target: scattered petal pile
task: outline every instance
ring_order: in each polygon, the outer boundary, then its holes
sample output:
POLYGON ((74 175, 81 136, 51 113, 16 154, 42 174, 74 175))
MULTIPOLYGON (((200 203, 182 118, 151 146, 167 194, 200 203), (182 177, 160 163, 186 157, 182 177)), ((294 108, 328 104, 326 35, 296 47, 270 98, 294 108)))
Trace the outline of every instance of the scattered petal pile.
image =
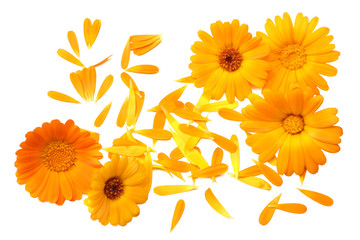
MULTIPOLYGON (((118 67, 122 70, 119 77, 128 91, 119 111, 115 126, 126 131, 119 137, 114 139, 111 146, 103 147, 99 144, 100 134, 81 129, 70 119, 64 124, 57 120, 46 123, 25 135, 26 140, 20 144, 15 163, 18 184, 23 184, 32 197, 60 205, 67 201, 81 200, 83 194, 88 195, 84 202, 88 209, 92 220, 97 220, 103 225, 117 225, 124 226, 140 214, 140 204, 144 204, 150 196, 154 170, 162 171, 180 182, 172 185, 166 183, 152 188, 155 194, 165 198, 169 195, 179 196, 171 223, 170 232, 174 230, 184 213, 185 205, 182 195, 189 197, 200 192, 203 186, 195 183, 207 181, 211 184, 219 184, 218 178, 230 176, 235 184, 246 184, 244 188, 265 190, 265 194, 275 188, 280 189, 287 176, 298 175, 303 186, 306 173, 315 174, 319 171, 319 166, 328 162, 324 152, 335 153, 340 151, 342 128, 336 125, 339 120, 336 108, 319 109, 324 99, 319 90, 328 90, 329 86, 323 76, 336 76, 337 69, 327 63, 337 61, 340 54, 331 43, 333 39, 326 27, 316 28, 318 21, 317 17, 310 20, 299 13, 293 23, 288 13, 284 13, 283 18, 276 16, 274 21, 268 19, 265 25, 266 34, 258 31, 255 37, 249 33, 248 25, 242 24, 236 19, 231 22, 218 21, 210 25, 211 34, 201 30, 197 33, 201 41, 196 41, 191 48, 194 54, 190 59, 191 75, 176 81, 181 83, 194 85, 198 88, 203 88, 203 92, 196 103, 184 101, 182 97, 187 84, 164 96, 157 105, 147 111, 155 115, 151 128, 138 129, 137 124, 145 102, 145 89, 141 90, 131 74, 157 74, 160 68, 152 64, 130 65, 133 54, 138 57, 151 51, 162 42, 162 34, 133 35, 127 38, 118 67), (258 160, 242 158, 240 162, 242 143, 236 134, 225 135, 210 128, 208 123, 216 113, 226 120, 240 122, 238 130, 246 131, 246 143, 258 156, 258 160), (212 152, 211 159, 199 148, 203 142, 216 144, 214 149, 206 148, 212 152), (173 141, 176 146, 172 149, 157 151, 161 141, 173 141), (100 150, 107 151, 108 160, 103 165, 99 161, 102 157, 100 150), (238 111, 239 101, 249 100, 250 104, 238 111), (148 143, 140 141, 137 137, 151 141, 148 143)), ((70 74, 70 81, 83 101, 98 103, 114 83, 114 76, 109 74, 97 90, 97 72, 99 67, 110 60, 111 55, 93 65, 85 66, 75 32, 69 31, 67 37, 73 54, 63 49, 58 50, 58 55, 80 69, 70 74)), ((260 214, 259 223, 266 226, 278 210, 302 215, 307 212, 307 206, 297 202, 280 202, 281 193, 267 204, 260 214)), ((97 39, 101 25, 100 20, 92 21, 86 18, 83 25, 86 48, 91 49, 97 39)), ((206 187, 203 198, 212 209, 226 218, 233 218, 214 194, 210 187, 206 187)), ((333 206, 333 199, 319 192, 297 188, 302 195, 324 206, 333 206)), ((48 91, 48 97, 59 101, 80 104, 80 100, 56 91, 48 91)), ((94 127, 101 127, 111 110, 112 101, 109 101, 94 121, 94 127)), ((221 201, 220 191, 215 193, 221 201)))

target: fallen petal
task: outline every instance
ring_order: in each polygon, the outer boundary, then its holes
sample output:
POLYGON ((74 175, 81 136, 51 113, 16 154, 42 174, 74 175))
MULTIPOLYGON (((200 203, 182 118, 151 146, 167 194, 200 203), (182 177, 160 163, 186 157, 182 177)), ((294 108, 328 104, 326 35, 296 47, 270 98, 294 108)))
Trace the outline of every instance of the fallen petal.
POLYGON ((210 206, 217 212, 227 218, 233 218, 230 215, 218 200, 215 196, 210 188, 208 188, 205 192, 205 198, 210 206))
POLYGON ((170 231, 171 232, 175 227, 181 218, 184 211, 185 205, 185 204, 184 200, 180 199, 177 203, 175 208, 172 220, 170 231))
POLYGON ((298 188, 298 190, 306 196, 318 203, 323 205, 326 206, 332 206, 334 202, 333 203, 333 199, 323 194, 317 192, 298 188))

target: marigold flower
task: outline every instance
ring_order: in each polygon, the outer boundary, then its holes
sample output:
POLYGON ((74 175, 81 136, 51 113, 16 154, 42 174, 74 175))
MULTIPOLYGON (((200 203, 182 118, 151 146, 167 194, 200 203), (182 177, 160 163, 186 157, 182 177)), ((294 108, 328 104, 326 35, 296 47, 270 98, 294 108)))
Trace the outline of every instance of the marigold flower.
POLYGON ((321 27, 316 30, 315 29, 319 19, 315 17, 309 21, 308 17, 304 17, 302 13, 297 14, 294 25, 288 13, 284 13, 282 20, 280 16, 275 16, 275 24, 272 20, 268 19, 265 25, 266 34, 259 32, 256 34, 262 38, 262 43, 270 45, 271 52, 266 59, 270 62, 271 69, 266 83, 264 87, 284 92, 288 91, 292 83, 297 83, 304 89, 309 86, 316 94, 320 94, 318 88, 325 90, 329 89, 327 82, 321 75, 330 76, 335 76, 338 69, 326 63, 332 62, 337 60, 340 54, 338 51, 334 51, 335 45, 330 44, 334 37, 328 34, 330 30, 326 27, 321 27))
MULTIPOLYGON (((240 25, 239 20, 234 20, 230 23, 228 22, 222 23, 221 21, 211 24, 211 30, 212 36, 204 31, 199 31, 198 34, 201 40, 194 43, 191 49, 196 54, 191 57, 192 62, 189 66, 192 71, 191 75, 194 85, 199 88, 204 87, 204 93, 208 94, 212 99, 219 100, 225 93, 228 102, 233 104, 235 97, 241 101, 251 93, 251 87, 255 86, 260 88, 264 86, 269 66, 268 62, 262 59, 269 54, 269 49, 267 45, 261 43, 261 37, 253 37, 248 31, 248 26, 245 24, 240 25)), ((189 78, 185 80, 189 83, 189 78)))
POLYGON ((322 150, 332 153, 337 153, 340 149, 339 145, 343 131, 341 127, 334 126, 338 121, 337 112, 337 108, 329 108, 317 111, 323 101, 323 97, 320 95, 314 96, 312 90, 308 89, 304 91, 297 87, 289 91, 288 95, 268 89, 263 90, 264 99, 257 95, 253 94, 249 97, 252 104, 242 109, 242 120, 240 127, 247 132, 254 133, 247 136, 246 143, 252 147, 253 152, 258 153, 260 162, 267 162, 273 159, 277 153, 277 170, 279 174, 286 174, 288 177, 294 173, 301 176, 307 171, 313 174, 318 173, 318 165, 324 165, 326 162, 326 158, 322 150))
POLYGON ((74 124, 73 120, 69 120, 64 124, 58 120, 54 120, 49 123, 45 123, 41 126, 26 134, 26 140, 20 144, 21 149, 16 152, 17 158, 15 165, 17 169, 16 176, 19 184, 25 184, 25 189, 29 192, 32 197, 37 198, 43 202, 47 201, 61 205, 67 200, 73 201, 81 199, 83 194, 89 191, 93 170, 102 166, 98 160, 102 158, 102 154, 99 151, 102 147, 91 135, 91 133, 82 130, 74 124))
POLYGON ((138 205, 146 202, 148 197, 149 189, 149 182, 150 178, 148 177, 145 165, 142 161, 134 157, 120 156, 116 154, 112 154, 111 161, 105 163, 104 167, 95 172, 93 178, 91 185, 91 189, 88 194, 88 198, 84 202, 91 214, 91 219, 98 220, 103 225, 111 224, 124 226, 140 213, 138 205))

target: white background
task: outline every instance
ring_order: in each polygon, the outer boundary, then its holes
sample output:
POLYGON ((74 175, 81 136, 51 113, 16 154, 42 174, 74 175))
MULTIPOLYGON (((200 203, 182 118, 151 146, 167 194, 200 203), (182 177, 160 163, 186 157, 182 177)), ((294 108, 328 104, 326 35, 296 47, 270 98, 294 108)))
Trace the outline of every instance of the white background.
MULTIPOLYGON (((359 239, 359 216, 360 212, 358 139, 359 129, 359 25, 358 8, 354 1, 153 1, 0 1, 0 87, 1 121, 0 128, 1 154, 0 177, 1 194, 0 239, 73 239, 77 238, 96 239, 206 239, 218 239, 224 237, 234 239, 325 239, 330 238, 359 239), (335 202, 332 207, 325 207, 309 200, 295 189, 301 186, 297 177, 284 178, 283 187, 274 187, 270 192, 250 187, 225 176, 218 179, 218 183, 213 185, 208 180, 198 181, 199 190, 183 194, 165 197, 157 196, 151 191, 148 202, 141 206, 141 214, 125 227, 102 226, 99 222, 92 221, 83 201, 67 202, 61 207, 34 199, 16 182, 15 153, 27 132, 47 121, 58 118, 63 122, 71 118, 81 127, 101 133, 101 142, 104 147, 110 146, 113 139, 120 136, 125 130, 116 127, 115 122, 119 109, 128 92, 126 87, 119 78, 121 53, 129 35, 163 33, 163 42, 154 50, 143 56, 131 55, 130 66, 138 64, 153 64, 161 68, 157 75, 132 75, 138 86, 146 95, 144 110, 151 108, 166 94, 183 85, 173 81, 191 74, 188 68, 191 44, 198 39, 197 31, 201 29, 209 32, 210 24, 216 20, 229 21, 235 18, 249 25, 250 32, 263 31, 266 19, 281 15, 285 11, 289 12, 293 20, 299 11, 311 18, 317 15, 320 19, 319 26, 329 26, 337 50, 341 52, 339 60, 333 64, 338 70, 337 77, 327 78, 331 90, 321 93, 326 97, 322 107, 335 107, 339 109, 340 125, 344 130, 341 153, 327 155, 328 162, 318 173, 305 179, 304 188, 321 192, 331 196, 335 202), (107 74, 114 74, 114 83, 109 92, 96 104, 70 104, 55 101, 47 97, 47 91, 56 90, 80 99, 69 81, 69 73, 78 69, 55 54, 58 48, 71 49, 67 41, 68 30, 76 31, 79 41, 81 58, 88 67, 113 53, 112 60, 98 69, 98 88, 107 74), (284 193, 280 202, 297 202, 305 204, 309 209, 304 215, 298 215, 277 211, 269 224, 265 227, 258 224, 258 217, 264 206, 280 192, 284 193), (91 50, 86 49, 82 31, 83 20, 88 17, 92 20, 101 19, 102 25, 99 36, 91 50), (234 219, 227 219, 216 213, 205 201, 204 192, 209 186, 234 219), (171 220, 176 201, 183 198, 186 205, 184 215, 173 232, 169 233, 171 220), (98 113, 113 99, 113 104, 108 117, 101 128, 97 129, 92 125, 98 113)), ((244 141, 245 135, 235 122, 228 122, 211 113, 212 122, 208 125, 211 130, 229 138, 233 133, 238 135, 241 151, 241 169, 251 165, 251 158, 256 158, 244 141)), ((165 172, 155 172, 153 185, 170 184, 182 184, 181 180, 170 178, 165 172)), ((189 84, 181 100, 196 103, 202 91, 189 84)), ((154 114, 143 110, 137 125, 138 129, 151 128, 154 114)), ((212 152, 217 145, 205 140, 200 145, 205 158, 210 161, 212 152)), ((158 143, 155 149, 169 154, 175 145, 172 141, 158 143)), ((230 163, 229 154, 224 154, 224 162, 230 163)), ((239 105, 238 111, 249 102, 245 101, 239 105)), ((138 137, 150 145, 151 140, 138 137)))

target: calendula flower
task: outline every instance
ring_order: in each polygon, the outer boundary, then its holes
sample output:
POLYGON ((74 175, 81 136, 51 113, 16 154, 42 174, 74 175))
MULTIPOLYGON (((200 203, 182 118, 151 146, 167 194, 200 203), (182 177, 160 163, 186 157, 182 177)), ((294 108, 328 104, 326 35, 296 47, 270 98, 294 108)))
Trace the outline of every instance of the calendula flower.
MULTIPOLYGON (((191 57, 192 62, 189 66, 192 71, 191 75, 192 81, 198 88, 204 87, 204 93, 208 95, 213 99, 218 100, 225 94, 228 102, 233 104, 235 97, 241 101, 252 92, 251 88, 254 86, 260 88, 264 86, 269 65, 263 58, 269 54, 269 49, 267 45, 261 43, 261 38, 257 36, 253 37, 248 31, 248 26, 245 24, 240 25, 239 20, 234 20, 230 23, 228 22, 222 23, 221 21, 211 24, 211 30, 212 36, 204 31, 199 31, 198 34, 202 41, 195 42, 191 49, 196 54, 191 57)), ((188 78, 184 81, 190 81, 188 78)))
POLYGON ((337 153, 340 149, 339 145, 343 131, 341 127, 334 126, 338 121, 337 112, 337 108, 328 108, 318 111, 317 110, 323 102, 323 97, 320 95, 314 96, 311 89, 303 90, 298 87, 289 90, 287 95, 268 89, 263 90, 264 99, 257 95, 253 94, 249 98, 253 104, 242 109, 242 120, 240 127, 247 132, 255 134, 249 134, 246 140, 247 144, 252 147, 253 152, 258 153, 260 162, 267 162, 273 159, 277 154, 277 170, 279 174, 285 174, 289 176, 294 173, 301 176, 307 171, 314 174, 318 171, 318 165, 322 165, 326 163, 326 158, 322 150, 332 153, 337 153))
POLYGON ((102 154, 99 151, 101 146, 91 134, 92 133, 82 130, 76 126, 72 120, 69 120, 64 124, 58 120, 54 120, 49 123, 45 123, 41 126, 26 134, 26 140, 20 144, 21 149, 16 152, 17 158, 15 165, 17 169, 16 176, 19 184, 25 184, 25 189, 29 192, 32 197, 37 198, 43 202, 47 201, 61 205, 67 200, 73 201, 81 199, 83 194, 89 191, 93 170, 102 166, 98 160, 102 158, 102 154))
POLYGON ((321 75, 330 76, 335 76, 338 69, 326 63, 332 62, 337 60, 340 54, 338 51, 334 51, 335 45, 331 43, 333 36, 329 35, 329 29, 326 27, 321 27, 316 30, 315 29, 319 19, 315 17, 309 21, 308 17, 304 17, 302 13, 297 14, 294 25, 288 13, 284 13, 283 18, 279 16, 275 16, 275 24, 272 20, 268 19, 265 25, 266 34, 259 32, 256 34, 261 37, 264 44, 268 44, 271 50, 267 59, 270 63, 271 69, 266 83, 264 88, 270 88, 274 90, 279 90, 286 93, 292 83, 298 83, 301 88, 311 87, 316 94, 320 94, 318 88, 325 90, 329 89, 327 82, 321 75))
POLYGON ((105 163, 104 167, 95 172, 91 185, 91 189, 88 194, 88 198, 84 202, 87 206, 93 220, 98 220, 101 224, 106 225, 109 223, 113 225, 119 225, 124 226, 140 213, 139 204, 145 203, 148 197, 149 189, 149 179, 145 164, 141 163, 137 158, 124 156, 119 157, 117 154, 112 154, 111 161, 105 163))

